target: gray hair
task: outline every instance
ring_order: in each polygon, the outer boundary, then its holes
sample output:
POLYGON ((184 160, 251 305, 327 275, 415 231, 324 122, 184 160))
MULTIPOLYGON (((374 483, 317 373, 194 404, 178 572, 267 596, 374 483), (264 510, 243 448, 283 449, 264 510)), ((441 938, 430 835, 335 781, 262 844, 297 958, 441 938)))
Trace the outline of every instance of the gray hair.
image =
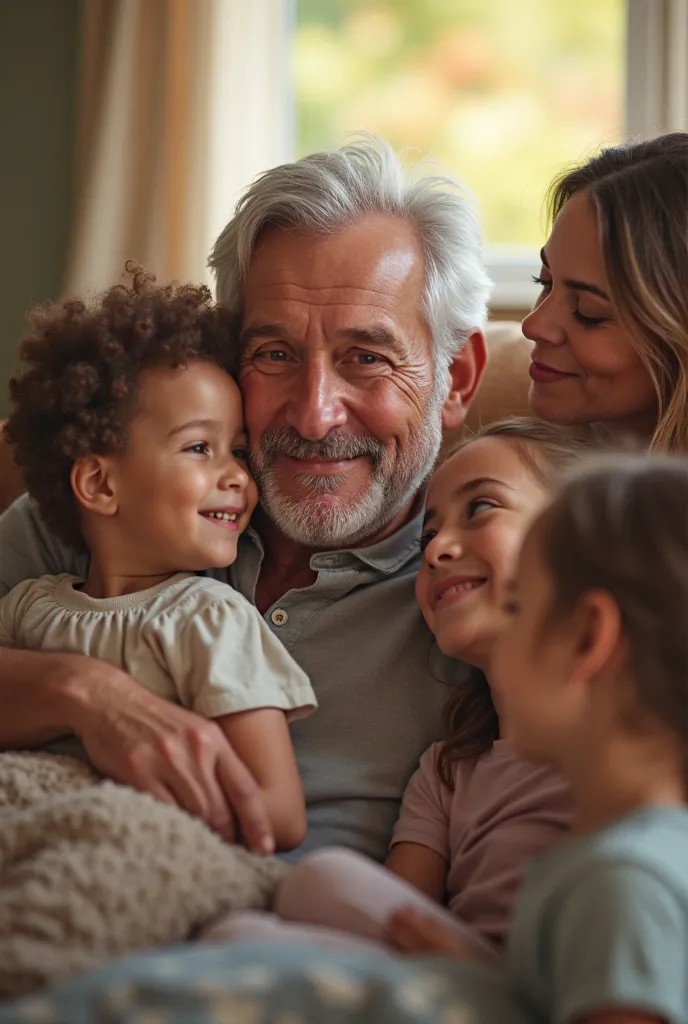
POLYGON ((269 227, 282 226, 322 234, 350 224, 371 213, 379 212, 406 218, 414 224, 425 255, 425 286, 421 310, 432 334, 435 364, 445 369, 460 348, 467 331, 484 326, 491 283, 484 267, 480 224, 473 198, 455 179, 438 175, 417 175, 407 179, 400 160, 391 146, 376 136, 368 135, 337 150, 314 153, 295 162, 272 168, 258 177, 239 201, 235 214, 216 242, 208 262, 215 275, 217 300, 239 317, 241 313, 243 284, 256 242, 269 227))

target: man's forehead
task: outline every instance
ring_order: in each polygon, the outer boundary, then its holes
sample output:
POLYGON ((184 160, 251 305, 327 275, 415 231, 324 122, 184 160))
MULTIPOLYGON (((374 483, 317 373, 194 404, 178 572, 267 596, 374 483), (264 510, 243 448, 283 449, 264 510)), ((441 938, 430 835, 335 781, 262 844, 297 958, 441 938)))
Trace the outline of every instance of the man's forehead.
POLYGON ((275 227, 264 234, 253 253, 245 280, 244 301, 251 301, 255 292, 270 293, 276 298, 284 288, 297 288, 315 298, 318 292, 335 293, 351 292, 368 291, 382 295, 408 285, 414 276, 421 282, 423 275, 423 252, 412 225, 399 217, 366 218, 330 234, 308 234, 275 227))

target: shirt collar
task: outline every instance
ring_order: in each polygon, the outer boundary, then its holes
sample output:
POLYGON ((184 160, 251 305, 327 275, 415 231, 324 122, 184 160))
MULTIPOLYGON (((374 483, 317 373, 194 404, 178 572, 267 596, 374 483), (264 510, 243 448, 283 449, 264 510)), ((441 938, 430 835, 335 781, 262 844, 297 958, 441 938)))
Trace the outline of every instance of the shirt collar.
MULTIPOLYGON (((319 561, 328 556, 350 556, 368 565, 372 568, 386 575, 392 575, 420 553, 420 540, 425 509, 425 503, 423 499, 420 509, 408 522, 386 538, 368 546, 356 548, 341 548, 334 551, 318 552, 311 556, 311 564, 317 568, 319 561)), ((265 550, 261 538, 254 526, 250 525, 243 536, 252 542, 262 558, 265 550)))
POLYGON ((384 539, 366 547, 346 549, 348 553, 375 569, 385 574, 393 574, 413 558, 418 556, 420 552, 420 542, 425 508, 421 508, 414 517, 392 534, 384 539))

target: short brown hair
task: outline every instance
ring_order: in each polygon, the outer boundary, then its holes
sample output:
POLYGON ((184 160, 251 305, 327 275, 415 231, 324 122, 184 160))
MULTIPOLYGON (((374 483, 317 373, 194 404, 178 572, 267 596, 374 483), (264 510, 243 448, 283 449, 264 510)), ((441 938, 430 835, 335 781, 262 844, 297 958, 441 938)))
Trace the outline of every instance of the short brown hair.
MULTIPOLYGON (((494 422, 465 437, 447 453, 446 459, 479 439, 498 438, 512 444, 528 471, 543 485, 552 485, 556 476, 578 458, 591 449, 591 441, 586 437, 560 426, 533 418, 513 417, 494 422)), ((441 779, 449 788, 453 788, 453 765, 460 760, 476 760, 488 752, 499 735, 499 724, 489 685, 483 673, 477 669, 472 669, 468 680, 456 690, 445 707, 445 725, 447 737, 441 745, 438 760, 438 771, 441 779)))
POLYGON ((585 592, 597 588, 610 594, 619 607, 627 648, 633 688, 625 717, 630 725, 640 720, 659 722, 675 733, 685 757, 684 768, 688 782, 688 481, 688 458, 646 455, 597 460, 564 483, 551 505, 542 513, 534 528, 542 542, 543 560, 554 581, 552 619, 570 615, 585 592))
POLYGON ((81 551, 84 547, 76 501, 70 483, 71 468, 78 459, 90 453, 109 454, 123 450, 127 442, 127 426, 135 410, 140 378, 143 370, 162 365, 174 368, 199 359, 210 359, 232 373, 229 315, 213 303, 210 290, 203 285, 157 284, 153 276, 136 267, 128 266, 129 283, 114 286, 92 301, 71 300, 37 308, 28 315, 29 330, 18 347, 23 370, 9 382, 13 410, 6 426, 6 437, 14 449, 15 461, 23 472, 28 491, 37 502, 42 518, 59 539, 81 551))
POLYGON ((653 450, 688 453, 688 232, 688 132, 672 132, 649 139, 630 142, 604 149, 582 165, 559 175, 550 186, 548 202, 551 221, 555 219, 571 196, 587 191, 597 216, 602 254, 612 302, 618 317, 635 346, 653 382, 657 399, 658 415, 650 445, 653 450))

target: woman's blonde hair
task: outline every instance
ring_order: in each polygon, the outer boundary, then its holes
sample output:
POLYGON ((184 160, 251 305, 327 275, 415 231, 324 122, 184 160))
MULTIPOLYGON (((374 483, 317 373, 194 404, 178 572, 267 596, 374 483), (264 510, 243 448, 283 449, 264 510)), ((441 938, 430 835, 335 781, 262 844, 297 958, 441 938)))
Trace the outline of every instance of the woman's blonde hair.
MULTIPOLYGON (((512 445, 529 473, 546 488, 553 486, 560 473, 569 468, 573 462, 591 450, 592 441, 564 427, 528 417, 513 417, 491 423, 463 437, 446 455, 446 460, 476 441, 487 438, 496 438, 512 445)), ((437 765, 439 777, 448 788, 453 788, 453 767, 459 760, 476 760, 488 752, 499 735, 499 724, 489 685, 483 673, 473 668, 467 681, 457 689, 448 702, 444 711, 446 737, 439 750, 437 765)))
POLYGON ((658 417, 649 447, 654 450, 688 453, 688 133, 676 132, 605 149, 581 166, 563 174, 553 181, 548 194, 549 215, 553 221, 571 197, 580 191, 587 191, 597 214, 602 253, 612 301, 622 326, 627 330, 653 382, 657 397, 658 417))

